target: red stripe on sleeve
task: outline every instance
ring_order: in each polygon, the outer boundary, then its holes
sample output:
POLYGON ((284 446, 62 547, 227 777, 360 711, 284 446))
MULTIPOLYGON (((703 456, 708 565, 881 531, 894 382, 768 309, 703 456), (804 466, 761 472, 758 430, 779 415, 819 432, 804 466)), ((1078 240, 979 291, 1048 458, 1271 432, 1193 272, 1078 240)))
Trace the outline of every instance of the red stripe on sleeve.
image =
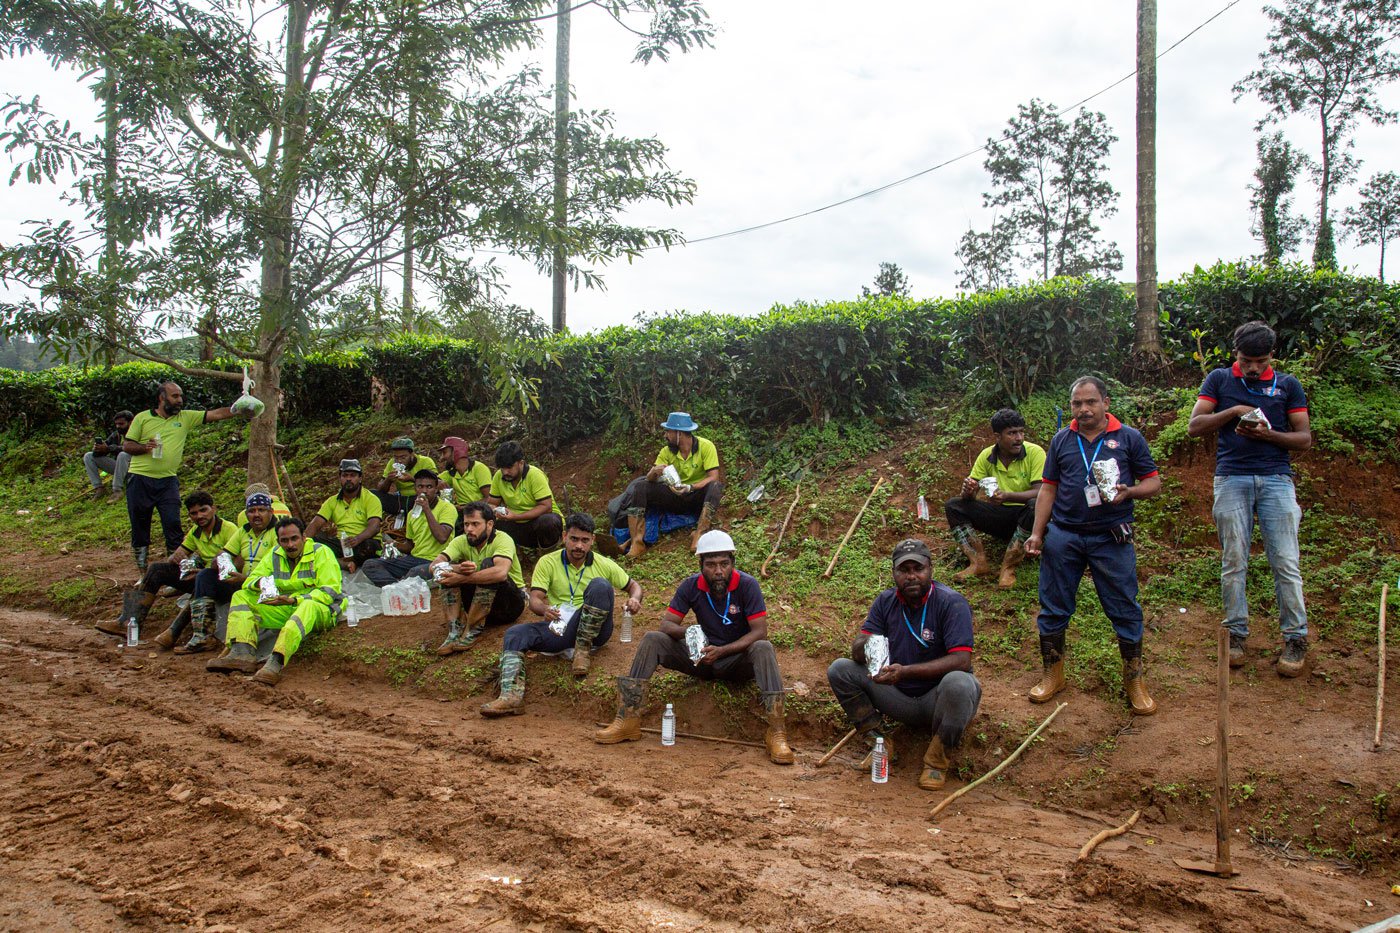
POLYGON ((1219 401, 1217 399, 1208 395, 1200 394, 1197 399, 1209 401, 1214 404, 1219 401))
POLYGON ((766 617, 768 611, 764 611, 753 615, 747 616, 747 620, 751 621, 754 620, 766 617))
POLYGON ((1288 409, 1287 412, 1289 414, 1300 412, 1307 412, 1309 409, 1305 407, 1296 408, 1288 409))
POLYGON ((1046 484, 1053 485, 1058 485, 1058 481, 1042 477, 1042 482, 1046 484))
POLYGON ((971 652, 972 648, 969 646, 959 646, 955 647, 948 648, 948 653, 957 652, 971 652))
POLYGON ((684 618, 684 613, 679 612, 672 607, 668 606, 666 611, 672 614, 677 618, 682 619, 684 618))
POLYGON ((1159 475, 1159 470, 1155 470, 1136 479, 1141 480, 1153 477, 1159 475))

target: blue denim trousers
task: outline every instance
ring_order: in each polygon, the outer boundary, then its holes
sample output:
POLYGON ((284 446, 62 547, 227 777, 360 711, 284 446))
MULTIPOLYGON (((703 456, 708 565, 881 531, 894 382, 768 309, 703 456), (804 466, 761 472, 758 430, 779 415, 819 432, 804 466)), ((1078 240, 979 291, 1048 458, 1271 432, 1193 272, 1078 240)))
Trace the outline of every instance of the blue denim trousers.
POLYGON ((1064 632, 1076 608, 1077 594, 1086 566, 1092 570, 1092 580, 1101 605, 1120 640, 1139 644, 1143 639, 1143 612, 1137 598, 1138 590, 1135 550, 1131 541, 1118 543, 1109 532, 1079 532, 1061 528, 1052 523, 1045 534, 1039 577, 1039 595, 1041 608, 1038 620, 1038 631, 1045 636, 1064 632))
POLYGON ((1298 531, 1301 517, 1292 477, 1288 475, 1234 475, 1215 477, 1213 514, 1222 548, 1221 587, 1226 626, 1234 635, 1248 634, 1248 607, 1246 584, 1249 551, 1256 517, 1274 579, 1280 629, 1284 638, 1304 638, 1307 634, 1307 621, 1299 563, 1298 531))

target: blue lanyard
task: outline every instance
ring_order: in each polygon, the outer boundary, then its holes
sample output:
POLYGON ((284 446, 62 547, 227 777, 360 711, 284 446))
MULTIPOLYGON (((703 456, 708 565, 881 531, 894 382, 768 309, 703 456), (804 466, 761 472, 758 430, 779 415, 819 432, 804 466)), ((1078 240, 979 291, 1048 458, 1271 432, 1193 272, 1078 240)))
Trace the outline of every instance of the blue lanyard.
MULTIPOLYGON (((569 591, 570 597, 570 603, 572 606, 574 599, 574 585, 569 575, 569 562, 566 556, 561 554, 561 562, 564 574, 569 591)), ((586 562, 584 567, 580 569, 579 583, 582 584, 587 565, 586 562)))
MULTIPOLYGON (((905 624, 911 635, 923 647, 928 648, 930 644, 919 635, 914 629, 907 613, 901 604, 901 611, 905 624)), ((921 613, 920 631, 922 631, 926 620, 927 608, 932 595, 932 586, 924 600, 921 613)))
POLYGON ((1278 395, 1278 389, 1276 388, 1277 376, 1276 372, 1268 386, 1262 389, 1257 389, 1251 388, 1243 377, 1237 377, 1241 385, 1248 394, 1255 395, 1260 395, 1266 397, 1274 397, 1278 395))
POLYGON ((1107 430, 1100 437, 1097 444, 1094 448, 1092 455, 1086 456, 1083 439, 1076 433, 1076 438, 1086 471, 1086 482, 1093 485, 1093 479, 1091 465, 1093 461, 1097 460, 1097 456, 1106 438, 1107 430))
POLYGON ((732 591, 727 592, 724 612, 719 614, 715 606, 710 594, 707 590, 705 595, 712 611, 719 615, 722 624, 727 625, 731 625, 732 621, 728 616, 731 605, 732 597, 732 591))
POLYGON ((256 559, 258 553, 265 540, 261 535, 257 539, 250 538, 249 545, 249 563, 256 559))

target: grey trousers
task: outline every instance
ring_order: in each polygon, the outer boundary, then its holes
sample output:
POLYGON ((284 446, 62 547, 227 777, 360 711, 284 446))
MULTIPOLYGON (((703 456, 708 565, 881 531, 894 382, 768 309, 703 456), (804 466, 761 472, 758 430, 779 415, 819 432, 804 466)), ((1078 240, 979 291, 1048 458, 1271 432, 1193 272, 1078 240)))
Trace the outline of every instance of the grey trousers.
POLYGON ((868 714, 871 707, 890 718, 906 724, 936 732, 946 748, 956 747, 960 742, 964 731, 977 712, 982 692, 980 684, 972 674, 961 671, 947 673, 937 686, 920 696, 910 696, 895 686, 875 683, 865 667, 848 658, 841 658, 832 663, 828 670, 828 680, 834 695, 853 723, 858 725, 868 714))
POLYGON ((131 461, 131 455, 121 451, 116 457, 98 455, 91 450, 83 454, 83 462, 89 483, 94 488, 100 488, 104 485, 100 473, 104 471, 112 475, 112 484, 113 492, 120 492, 124 490, 128 468, 131 461))
POLYGON ((671 637, 659 631, 651 631, 644 636, 633 660, 629 676, 636 679, 647 680, 658 666, 690 675, 701 679, 740 682, 756 681, 762 693, 778 693, 784 689, 773 646, 766 640, 755 641, 743 652, 724 657, 712 665, 696 665, 691 662, 685 642, 671 637))

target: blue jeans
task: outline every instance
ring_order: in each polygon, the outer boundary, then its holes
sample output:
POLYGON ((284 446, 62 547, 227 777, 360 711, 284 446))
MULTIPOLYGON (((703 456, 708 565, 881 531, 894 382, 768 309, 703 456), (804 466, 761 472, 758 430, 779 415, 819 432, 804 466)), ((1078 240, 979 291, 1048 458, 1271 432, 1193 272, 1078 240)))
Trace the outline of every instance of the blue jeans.
POLYGON ((578 626, 582 619, 582 606, 591 606, 606 612, 607 617, 592 644, 593 649, 602 647, 609 639, 613 630, 613 611, 615 599, 613 586, 607 579, 595 578, 588 583, 583 596, 583 604, 574 612, 562 634, 556 636, 547 622, 518 623, 507 629, 503 641, 503 649, 523 652, 531 650, 553 654, 575 647, 578 626))
POLYGON ((1039 574, 1040 613, 1037 626, 1042 635, 1053 635, 1065 631, 1076 607, 1077 591, 1087 565, 1092 571, 1092 580, 1101 605, 1120 640, 1139 644, 1143 638, 1143 612, 1137 599, 1138 585, 1134 547, 1131 542, 1117 543, 1110 532, 1080 532, 1063 529, 1051 523, 1045 534, 1039 574))
POLYGON ((1222 547, 1221 587, 1226 627, 1234 634, 1243 636, 1248 634, 1247 570, 1250 547, 1256 516, 1274 578, 1280 629, 1284 638, 1306 638, 1307 622, 1299 563, 1298 531, 1301 517, 1292 477, 1288 475, 1234 475, 1215 477, 1213 514, 1222 547))

